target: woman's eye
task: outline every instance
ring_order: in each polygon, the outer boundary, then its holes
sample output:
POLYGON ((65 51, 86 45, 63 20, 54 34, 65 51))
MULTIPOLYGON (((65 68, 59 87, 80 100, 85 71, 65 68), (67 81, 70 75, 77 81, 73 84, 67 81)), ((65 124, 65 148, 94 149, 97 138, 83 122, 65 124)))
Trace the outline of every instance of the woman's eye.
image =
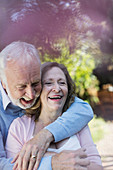
POLYGON ((59 84, 63 85, 67 84, 64 82, 59 82, 59 84))
POLYGON ((53 83, 51 82, 46 82, 43 84, 50 85, 53 83))

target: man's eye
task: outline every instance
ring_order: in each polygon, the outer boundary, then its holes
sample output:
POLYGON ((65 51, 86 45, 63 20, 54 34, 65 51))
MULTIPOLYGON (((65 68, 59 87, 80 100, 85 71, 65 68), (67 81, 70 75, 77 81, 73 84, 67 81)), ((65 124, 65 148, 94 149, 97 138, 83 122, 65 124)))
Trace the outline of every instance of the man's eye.
POLYGON ((39 85, 41 83, 39 82, 35 82, 37 83, 33 83, 32 86, 35 87, 39 85))
POLYGON ((17 88, 20 90, 22 90, 27 86, 22 86, 17 88))

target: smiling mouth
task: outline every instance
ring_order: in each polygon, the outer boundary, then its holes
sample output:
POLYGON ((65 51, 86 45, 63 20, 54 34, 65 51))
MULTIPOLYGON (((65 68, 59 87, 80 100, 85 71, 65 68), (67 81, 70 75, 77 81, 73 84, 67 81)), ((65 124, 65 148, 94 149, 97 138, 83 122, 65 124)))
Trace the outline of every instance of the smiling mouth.
POLYGON ((23 105, 31 104, 34 100, 35 99, 30 100, 26 100, 23 98, 20 99, 20 100, 23 105))
POLYGON ((57 100, 62 98, 64 96, 55 96, 53 97, 47 97, 52 100, 57 100))

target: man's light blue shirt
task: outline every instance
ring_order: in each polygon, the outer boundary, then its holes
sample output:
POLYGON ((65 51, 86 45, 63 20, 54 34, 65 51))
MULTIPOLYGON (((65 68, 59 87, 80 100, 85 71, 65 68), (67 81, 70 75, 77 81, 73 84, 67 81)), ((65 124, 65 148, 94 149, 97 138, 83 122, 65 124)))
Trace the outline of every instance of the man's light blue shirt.
MULTIPOLYGON (((93 112, 89 104, 80 99, 76 97, 75 100, 75 101, 67 111, 60 117, 54 122, 46 127, 45 128, 47 129, 53 134, 55 141, 56 142, 73 135, 74 134, 81 130, 93 117, 93 112)), ((20 117, 24 114, 24 112, 20 107, 13 105, 8 97, 1 84, 0 82, 0 169, 3 170, 12 170, 13 166, 14 165, 10 163, 11 159, 6 159, 6 151, 5 153, 4 147, 8 131, 10 125, 15 118, 20 117)), ((39 170, 51 170, 51 156, 49 157, 44 157, 41 162, 40 165, 39 170)))

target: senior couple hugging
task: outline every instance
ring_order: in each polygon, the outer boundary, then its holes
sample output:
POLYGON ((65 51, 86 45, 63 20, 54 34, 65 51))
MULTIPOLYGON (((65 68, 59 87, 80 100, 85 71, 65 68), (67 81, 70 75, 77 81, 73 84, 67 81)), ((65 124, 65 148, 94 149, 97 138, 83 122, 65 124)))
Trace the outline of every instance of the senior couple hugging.
POLYGON ((3 49, 0 54, 0 169, 5 170, 17 170, 15 169, 24 170, 60 170, 64 169, 67 170, 71 169, 80 170, 103 170, 100 156, 92 139, 89 128, 87 124, 93 117, 93 112, 89 104, 76 97, 76 87, 65 66, 55 62, 48 62, 41 65, 39 55, 37 49, 31 44, 25 42, 17 41, 10 44, 3 49))

